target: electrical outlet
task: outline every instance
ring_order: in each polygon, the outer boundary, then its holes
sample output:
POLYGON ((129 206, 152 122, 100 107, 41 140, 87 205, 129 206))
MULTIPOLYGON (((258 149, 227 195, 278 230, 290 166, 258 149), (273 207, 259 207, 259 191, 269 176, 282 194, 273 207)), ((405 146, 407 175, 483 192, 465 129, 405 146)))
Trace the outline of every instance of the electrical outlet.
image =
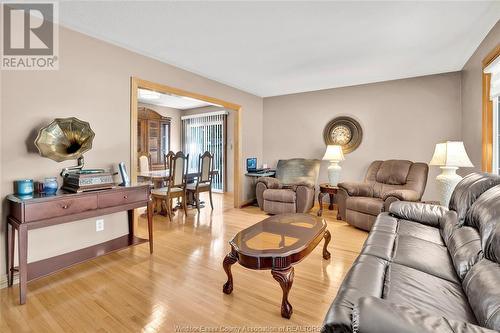
POLYGON ((96 232, 103 231, 104 229, 104 221, 103 219, 99 219, 97 220, 96 221, 96 232))

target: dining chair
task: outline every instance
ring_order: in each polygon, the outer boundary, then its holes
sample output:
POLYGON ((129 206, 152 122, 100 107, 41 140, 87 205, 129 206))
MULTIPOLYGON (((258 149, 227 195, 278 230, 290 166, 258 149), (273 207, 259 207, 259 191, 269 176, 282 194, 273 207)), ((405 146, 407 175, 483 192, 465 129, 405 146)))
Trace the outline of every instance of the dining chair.
POLYGON ((169 169, 171 160, 175 155, 176 154, 172 151, 170 151, 166 154, 164 154, 164 169, 167 170, 169 169))
MULTIPOLYGON (((175 155, 176 154, 172 151, 170 151, 166 154, 164 154, 164 170, 169 170, 171 161, 175 155)), ((167 186, 168 186, 168 177, 162 180, 162 187, 167 186)))
POLYGON ((169 165, 168 169, 170 174, 167 182, 167 186, 159 189, 153 189, 151 193, 153 200, 153 206, 156 199, 160 199, 162 203, 166 206, 165 208, 170 221, 172 221, 172 200, 176 198, 181 198, 185 214, 187 215, 186 192, 186 179, 189 155, 185 155, 181 150, 175 154, 169 156, 169 165))
POLYGON ((140 152, 139 155, 139 171, 142 172, 146 172, 150 171, 151 161, 151 156, 149 152, 140 152))
POLYGON ((187 184, 187 191, 192 193, 194 200, 195 200, 198 212, 200 212, 200 200, 199 195, 203 192, 209 192, 210 205, 213 211, 212 186, 214 163, 214 155, 207 151, 199 155, 199 159, 198 168, 197 178, 194 183, 187 184))

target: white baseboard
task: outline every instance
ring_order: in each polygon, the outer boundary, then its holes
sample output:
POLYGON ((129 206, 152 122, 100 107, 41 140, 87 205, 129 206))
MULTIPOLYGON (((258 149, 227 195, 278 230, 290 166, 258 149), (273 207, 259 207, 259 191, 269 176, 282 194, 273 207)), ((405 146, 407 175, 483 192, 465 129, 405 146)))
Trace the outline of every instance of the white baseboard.
MULTIPOLYGON (((6 274, 2 274, 0 277, 0 289, 7 288, 8 286, 8 275, 6 274)), ((15 272, 14 275, 14 279, 13 284, 18 284, 19 282, 19 277, 18 272, 15 272)))

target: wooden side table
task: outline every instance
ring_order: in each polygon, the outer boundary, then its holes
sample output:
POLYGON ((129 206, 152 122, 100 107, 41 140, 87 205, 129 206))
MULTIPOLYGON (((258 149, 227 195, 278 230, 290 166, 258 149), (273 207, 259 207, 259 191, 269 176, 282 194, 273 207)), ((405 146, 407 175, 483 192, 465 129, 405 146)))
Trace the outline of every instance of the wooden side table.
MULTIPOLYGON (((334 203, 333 205, 335 193, 336 194, 337 194, 338 188, 337 186, 333 186, 327 183, 322 183, 324 184, 320 184, 320 190, 318 195, 319 209, 318 213, 317 214, 318 216, 322 216, 323 208, 322 200, 324 195, 328 194, 329 195, 330 203, 328 209, 330 210, 334 210, 334 203)), ((337 211, 337 219, 340 220, 340 215, 337 211)))

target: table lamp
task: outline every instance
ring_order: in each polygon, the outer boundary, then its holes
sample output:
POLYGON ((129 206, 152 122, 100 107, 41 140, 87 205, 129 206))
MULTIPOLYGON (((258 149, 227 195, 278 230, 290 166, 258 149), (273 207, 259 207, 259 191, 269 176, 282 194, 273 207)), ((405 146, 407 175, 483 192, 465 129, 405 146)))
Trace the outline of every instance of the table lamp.
POLYGON ((336 187, 339 181, 341 172, 341 168, 339 164, 340 161, 344 160, 344 157, 341 145, 328 145, 324 157, 323 155, 323 160, 327 160, 330 161, 330 165, 328 168, 329 184, 336 187))
POLYGON ((440 195, 440 204, 447 207, 453 191, 458 182, 463 178, 456 173, 456 170, 460 167, 473 167, 473 166, 466 152, 463 142, 459 141, 446 141, 448 142, 436 144, 434 154, 429 164, 431 165, 440 166, 442 172, 436 178, 440 195))

